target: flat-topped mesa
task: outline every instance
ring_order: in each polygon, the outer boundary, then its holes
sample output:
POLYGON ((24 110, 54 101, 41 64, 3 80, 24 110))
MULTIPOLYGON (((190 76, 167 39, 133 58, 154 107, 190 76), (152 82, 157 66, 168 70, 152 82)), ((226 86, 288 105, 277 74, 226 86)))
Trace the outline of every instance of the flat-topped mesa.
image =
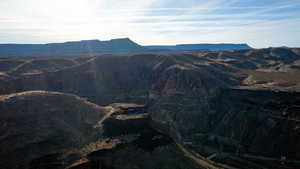
POLYGON ((124 38, 120 39, 114 39, 105 41, 95 40, 90 40, 72 41, 61 43, 36 44, 0 44, 0 57, 24 57, 28 56, 32 57, 51 56, 66 56, 73 55, 71 56, 78 55, 93 55, 105 53, 128 53, 141 52, 145 51, 144 47, 134 42, 128 38, 124 38))
MULTIPOLYGON (((63 43, 101 43, 116 42, 130 43, 134 43, 137 44, 134 42, 129 38, 117 38, 115 39, 106 40, 92 39, 88 40, 72 41, 68 41, 63 43)), ((59 43, 48 43, 48 45, 51 44, 61 44, 59 43)))
POLYGON ((124 41, 133 42, 130 38, 126 37, 127 38, 119 38, 108 40, 111 41, 124 41))
POLYGON ((82 40, 79 42, 101 42, 101 40, 96 39, 93 39, 89 40, 82 40))
POLYGON ((239 44, 226 43, 212 44, 202 43, 204 44, 183 44, 160 46, 161 45, 150 46, 146 46, 147 49, 151 50, 160 51, 158 50, 176 51, 212 51, 231 50, 244 50, 253 49, 249 45, 245 43, 239 44))

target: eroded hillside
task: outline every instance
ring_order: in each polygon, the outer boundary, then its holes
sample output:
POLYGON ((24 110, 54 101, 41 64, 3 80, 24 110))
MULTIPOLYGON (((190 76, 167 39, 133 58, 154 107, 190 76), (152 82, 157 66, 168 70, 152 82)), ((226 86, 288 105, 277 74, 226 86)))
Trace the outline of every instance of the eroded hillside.
POLYGON ((0 124, 1 128, 0 141, 0 154, 1 158, 0 163, 1 168, 13 169, 16 168, 81 168, 79 167, 98 168, 101 166, 105 168, 131 168, 136 166, 144 168, 149 168, 159 166, 162 168, 198 168, 193 162, 185 158, 172 139, 166 135, 158 132, 150 126, 149 117, 145 111, 143 105, 129 104, 115 104, 105 107, 101 107, 89 102, 84 99, 74 95, 60 93, 56 92, 38 91, 28 91, 26 92, 5 95, 0 97, 0 124))

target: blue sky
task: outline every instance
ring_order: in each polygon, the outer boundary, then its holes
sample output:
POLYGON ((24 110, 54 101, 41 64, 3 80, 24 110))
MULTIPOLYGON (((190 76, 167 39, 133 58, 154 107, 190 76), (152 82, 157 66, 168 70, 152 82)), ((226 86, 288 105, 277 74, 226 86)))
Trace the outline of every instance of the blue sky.
POLYGON ((78 40, 94 39, 107 40, 107 39, 128 37, 140 44, 145 45, 161 44, 162 45, 171 44, 194 43, 247 43, 252 46, 258 48, 273 46, 281 46, 300 47, 300 0, 289 0, 285 1, 273 0, 157 0, 0 0, 0 43, 37 43, 60 42, 78 40))

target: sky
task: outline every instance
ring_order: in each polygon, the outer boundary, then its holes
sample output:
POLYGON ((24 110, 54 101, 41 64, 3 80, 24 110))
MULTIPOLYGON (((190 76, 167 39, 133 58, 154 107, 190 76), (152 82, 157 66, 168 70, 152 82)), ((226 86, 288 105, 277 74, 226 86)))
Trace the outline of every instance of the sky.
POLYGON ((284 1, 278 0, 0 0, 0 43, 45 43, 95 39, 104 40, 128 37, 134 41, 142 45, 168 45, 192 43, 247 43, 251 46, 257 48, 284 46, 295 47, 300 47, 300 0, 288 0, 284 1))

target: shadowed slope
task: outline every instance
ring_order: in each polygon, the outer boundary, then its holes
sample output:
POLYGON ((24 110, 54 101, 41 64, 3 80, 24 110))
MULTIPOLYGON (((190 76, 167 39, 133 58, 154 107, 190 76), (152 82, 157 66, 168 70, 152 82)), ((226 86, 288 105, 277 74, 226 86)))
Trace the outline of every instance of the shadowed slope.
POLYGON ((97 138, 97 131, 94 127, 98 121, 102 119, 108 111, 108 109, 98 106, 76 96, 72 95, 54 92, 36 91, 30 91, 21 93, 6 95, 0 97, 0 134, 0 141, 1 167, 8 166, 18 165, 21 159, 25 165, 28 160, 47 154, 61 152, 63 149, 82 145, 97 138))

